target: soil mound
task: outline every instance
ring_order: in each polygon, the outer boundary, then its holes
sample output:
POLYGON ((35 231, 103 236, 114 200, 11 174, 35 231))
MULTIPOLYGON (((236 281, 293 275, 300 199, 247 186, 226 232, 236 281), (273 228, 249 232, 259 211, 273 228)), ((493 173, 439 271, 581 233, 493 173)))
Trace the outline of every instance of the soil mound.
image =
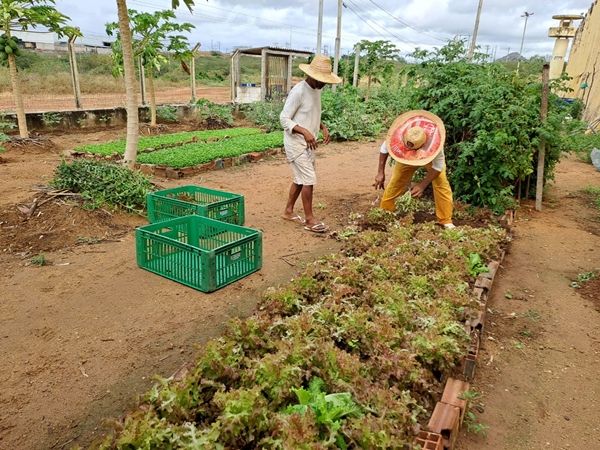
POLYGON ((77 245, 91 244, 109 240, 117 239, 142 223, 144 219, 122 213, 112 213, 102 209, 94 210, 83 209, 80 201, 64 195, 60 196, 49 194, 39 194, 34 196, 27 202, 23 204, 14 204, 0 209, 0 252, 18 254, 23 256, 64 249, 77 245))

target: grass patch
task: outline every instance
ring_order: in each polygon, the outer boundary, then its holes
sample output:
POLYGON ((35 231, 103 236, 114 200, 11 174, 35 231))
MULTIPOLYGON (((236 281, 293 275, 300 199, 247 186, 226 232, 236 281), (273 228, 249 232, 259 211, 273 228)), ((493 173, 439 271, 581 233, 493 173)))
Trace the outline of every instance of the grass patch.
POLYGON ((600 186, 590 186, 584 189, 585 194, 589 196, 592 201, 593 205, 599 210, 600 210, 600 186))

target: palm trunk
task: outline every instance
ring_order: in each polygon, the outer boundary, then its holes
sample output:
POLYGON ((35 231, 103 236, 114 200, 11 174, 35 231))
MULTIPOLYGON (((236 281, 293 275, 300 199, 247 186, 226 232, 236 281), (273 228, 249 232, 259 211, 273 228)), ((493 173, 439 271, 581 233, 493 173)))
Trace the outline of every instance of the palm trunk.
POLYGON ((19 77, 16 64, 16 58, 14 54, 9 54, 8 59, 9 69, 12 87, 12 91, 16 107, 17 119, 20 136, 22 138, 28 138, 29 136, 22 94, 21 93, 19 77))
POLYGON ((366 98, 367 102, 369 100, 371 84, 371 75, 369 75, 368 78, 367 87, 366 98))
POLYGON ((150 127, 156 127, 157 125, 156 99, 155 92, 154 79, 153 68, 149 67, 147 71, 148 73, 148 83, 150 99, 150 104, 151 120, 150 127))
POLYGON ((122 45, 125 87, 126 91, 127 128, 126 147, 124 157, 124 161, 129 167, 133 168, 136 161, 139 136, 138 97, 135 87, 136 83, 131 30, 129 26, 129 19, 126 2, 125 0, 117 0, 119 25, 122 45))

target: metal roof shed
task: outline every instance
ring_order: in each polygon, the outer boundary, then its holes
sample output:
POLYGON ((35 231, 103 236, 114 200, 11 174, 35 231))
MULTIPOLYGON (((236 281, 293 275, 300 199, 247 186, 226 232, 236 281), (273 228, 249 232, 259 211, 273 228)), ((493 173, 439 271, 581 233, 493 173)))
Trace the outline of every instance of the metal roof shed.
POLYGON ((292 88, 293 57, 308 58, 314 53, 306 51, 275 47, 256 47, 258 48, 239 49, 234 52, 231 58, 231 98, 234 103, 249 103, 262 100, 268 100, 285 96, 292 88), (253 85, 242 85, 241 79, 240 56, 261 57, 261 82, 259 86, 253 85))

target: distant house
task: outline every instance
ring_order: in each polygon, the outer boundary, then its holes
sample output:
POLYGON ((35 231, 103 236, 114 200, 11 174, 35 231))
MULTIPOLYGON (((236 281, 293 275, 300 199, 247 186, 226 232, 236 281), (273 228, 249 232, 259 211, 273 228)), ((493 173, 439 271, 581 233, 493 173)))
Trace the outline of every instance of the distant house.
MULTIPOLYGON (((13 36, 22 40, 24 48, 42 52, 64 52, 68 51, 68 42, 66 38, 59 38, 57 34, 49 31, 16 31, 12 31, 13 36)), ((75 51, 78 53, 86 53, 111 54, 111 42, 96 38, 83 36, 75 41, 75 51)))

